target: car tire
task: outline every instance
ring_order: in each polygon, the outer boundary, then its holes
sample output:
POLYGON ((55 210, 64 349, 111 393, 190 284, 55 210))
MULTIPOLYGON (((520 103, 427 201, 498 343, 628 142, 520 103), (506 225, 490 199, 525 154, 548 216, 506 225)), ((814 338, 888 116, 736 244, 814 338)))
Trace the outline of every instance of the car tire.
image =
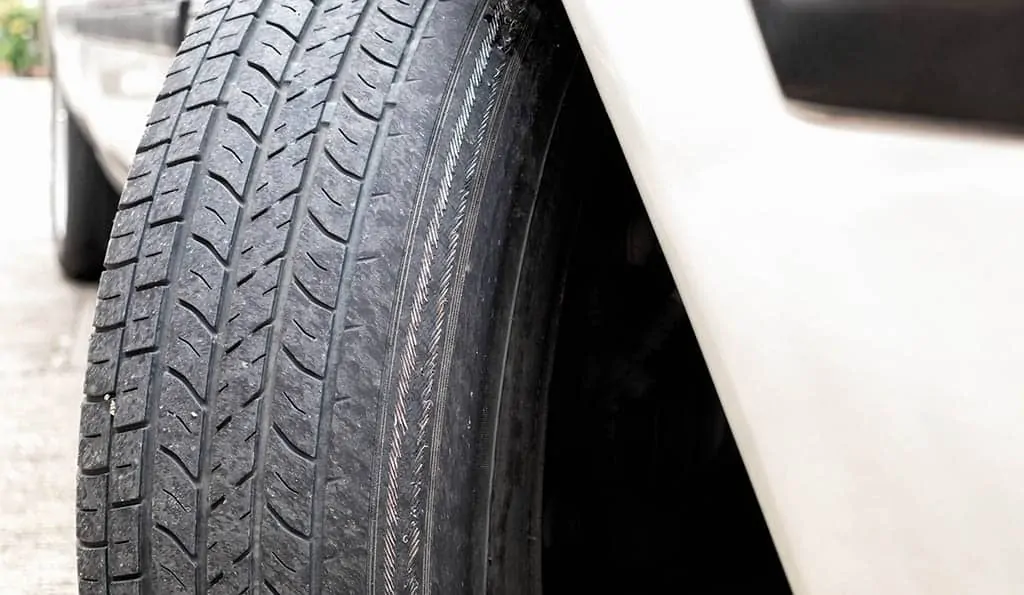
POLYGON ((54 80, 52 87, 51 145, 52 149, 51 172, 51 223, 59 263, 62 271, 67 277, 78 280, 96 280, 103 269, 103 260, 118 199, 118 193, 108 180, 96 158, 94 150, 77 120, 64 103, 58 82, 54 80))
POLYGON ((77 512, 79 582, 81 593, 400 593, 525 592, 539 584, 542 455, 545 385, 577 204, 593 189, 564 189, 560 172, 581 160, 572 152, 589 116, 602 111, 577 68, 578 49, 559 3, 516 0, 328 0, 211 0, 195 19, 158 97, 115 217, 99 291, 81 418, 77 512))

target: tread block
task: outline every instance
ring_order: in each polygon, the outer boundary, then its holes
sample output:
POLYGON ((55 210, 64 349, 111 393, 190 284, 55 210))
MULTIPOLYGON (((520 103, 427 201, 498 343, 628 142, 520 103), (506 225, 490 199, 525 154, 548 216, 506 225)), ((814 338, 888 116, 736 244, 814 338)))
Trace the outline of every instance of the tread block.
MULTIPOLYGON (((338 236, 347 241, 350 236, 351 226, 356 204, 361 188, 361 182, 351 176, 346 174, 330 163, 321 162, 313 173, 312 184, 315 189, 309 200, 309 212, 338 236)), ((336 143, 335 137, 332 133, 327 142, 328 150, 335 154, 338 150, 333 148, 336 143)), ((343 136, 338 132, 338 137, 343 136)))
POLYGON ((252 16, 245 16, 240 18, 236 18, 222 23, 217 31, 216 36, 211 42, 207 54, 209 58, 213 58, 228 54, 239 52, 245 39, 245 34, 251 26, 254 19, 252 16))
POLYGON ((152 498, 154 522, 158 523, 167 532, 172 533, 184 549, 188 557, 194 556, 196 547, 196 533, 197 494, 194 484, 182 468, 163 451, 157 454, 156 467, 161 476, 161 481, 152 498))
POLYGON ((391 82, 395 75, 395 68, 381 63, 370 56, 365 46, 359 46, 363 51, 353 55, 353 61, 356 74, 355 78, 348 78, 342 82, 344 99, 354 107, 361 117, 379 120, 382 116, 386 95, 380 91, 389 88, 391 82))
POLYGON ((268 444, 266 467, 273 470, 267 474, 266 485, 266 505, 273 507, 276 514, 293 530, 307 536, 311 534, 312 526, 312 497, 314 477, 314 468, 312 463, 295 455, 291 446, 286 446, 279 433, 268 444))
POLYGON ((129 309, 129 316, 126 324, 123 347, 125 352, 153 349, 156 344, 156 331, 160 315, 162 302, 166 289, 160 286, 148 289, 136 291, 129 309))
MULTIPOLYGON (((301 86, 297 80, 292 87, 299 89, 291 94, 287 102, 282 108, 283 116, 275 121, 275 126, 269 134, 267 152, 273 158, 299 139, 305 139, 317 129, 320 124, 327 100, 327 94, 330 88, 330 79, 320 81, 309 81, 309 86, 301 86)), ((308 153, 293 152, 290 163, 295 163, 300 157, 305 157, 308 153)), ((308 150, 309 144, 304 145, 308 150)))
POLYGON ((206 12, 197 16, 189 28, 188 32, 183 40, 179 49, 179 53, 187 51, 211 43, 218 31, 218 28, 227 11, 218 8, 217 10, 206 12))
MULTIPOLYGON (((281 263, 274 262, 264 267, 256 269, 246 283, 235 290, 250 298, 248 302, 240 300, 234 303, 222 336, 227 349, 236 350, 240 346, 246 349, 234 357, 248 363, 246 367, 266 355, 266 340, 261 342, 255 337, 256 331, 270 324, 273 318, 273 301, 271 296, 277 287, 281 263)), ((261 366, 255 371, 260 372, 261 366)))
POLYGON ((163 389, 157 423, 159 442, 174 453, 182 461, 190 475, 194 477, 199 477, 200 438, 204 419, 204 413, 183 382, 175 376, 166 372, 162 383, 163 389))
MULTIPOLYGON (((382 0, 378 7, 378 11, 386 15, 388 23, 394 23, 399 22, 404 24, 403 26, 410 29, 414 26, 416 21, 426 2, 425 0, 382 0)), ((380 27, 381 22, 379 19, 375 21, 376 28, 380 27)))
POLYGON ((152 547, 156 555, 154 556, 156 592, 163 594, 190 595, 195 592, 196 569, 194 564, 173 539, 163 532, 155 531, 152 538, 152 547))
POLYGON ((99 545, 105 545, 106 538, 107 488, 107 475, 92 475, 86 476, 80 475, 77 488, 77 536, 80 541, 92 547, 99 545))
POLYGON ((211 175, 227 182, 231 189, 233 196, 240 198, 245 190, 246 182, 250 176, 257 145, 250 136, 239 125, 229 121, 221 131, 212 149, 208 164, 209 170, 211 175))
POLYGON ((96 327, 108 327, 123 323, 126 317, 129 291, 131 287, 133 270, 130 266, 117 269, 104 271, 101 275, 97 292, 97 303, 93 323, 96 327))
POLYGON ((177 238, 178 231, 181 226, 179 221, 170 222, 148 229, 144 236, 140 250, 139 259, 135 269, 135 287, 140 288, 168 282, 169 278, 170 257, 177 238))
POLYGON ((138 153, 129 171, 126 185, 120 199, 121 205, 133 205, 152 198, 158 178, 158 174, 164 161, 168 146, 167 144, 161 144, 138 153))
POLYGON ((315 456, 317 447, 316 440, 321 407, 322 382, 308 375, 287 358, 282 358, 277 369, 275 393, 273 397, 274 423, 276 427, 285 437, 293 448, 310 457, 315 456))
POLYGON ((312 3, 305 0, 285 0, 281 2, 272 4, 266 14, 266 20, 287 30, 293 39, 298 39, 313 7, 312 3))
POLYGON ((321 235, 312 225, 307 224, 301 229, 296 252, 297 257, 293 261, 293 272, 295 279, 300 280, 305 290, 309 292, 315 300, 332 308, 337 306, 342 270, 346 249, 344 245, 331 242, 320 242, 315 240, 321 235))
POLYGON ((184 94, 177 94, 166 98, 156 101, 150 115, 139 146, 145 148, 169 142, 185 99, 184 94))
MULTIPOLYGON (((282 327, 281 338, 282 348, 289 350, 284 360, 294 361, 305 374, 322 379, 326 372, 327 347, 329 343, 333 318, 332 312, 313 302, 302 290, 291 292, 280 316, 285 323, 282 327)), ((296 278, 295 283, 300 283, 296 278)))
POLYGON ((142 475, 142 451, 147 429, 140 429, 127 432, 114 434, 111 447, 111 467, 109 475, 109 498, 112 503, 122 503, 136 501, 141 497, 142 475))
POLYGON ((326 148, 330 158, 329 163, 334 164, 341 169, 342 173, 359 180, 364 177, 371 147, 376 133, 376 122, 358 114, 347 103, 340 104, 332 122, 337 128, 339 134, 328 136, 326 148))
POLYGON ((236 0, 232 2, 225 18, 228 21, 256 14, 262 3, 260 0, 236 0))
POLYGON ((149 220, 154 224, 158 222, 179 219, 182 215, 184 200, 194 168, 194 163, 187 162, 168 167, 164 170, 156 187, 154 201, 149 220))
MULTIPOLYGON (((401 59, 404 50, 412 33, 412 29, 392 21, 386 20, 382 22, 378 21, 374 23, 374 31, 372 35, 365 35, 361 41, 363 48, 379 60, 392 64, 398 64, 401 59)), ((395 13, 394 6, 389 8, 389 13, 395 13)))
POLYGON ((212 250, 209 241, 199 241, 203 236, 196 235, 188 240, 182 264, 184 275, 181 279, 179 291, 179 304, 197 316, 197 321, 205 328, 215 326, 217 322, 218 304, 226 272, 215 251, 215 246, 212 250))
MULTIPOLYGON (((322 244, 330 252, 336 249, 340 254, 344 249, 344 245, 348 240, 351 230, 351 218, 345 211, 343 207, 331 209, 322 203, 315 209, 311 206, 303 216, 302 231, 309 230, 304 238, 308 245, 322 244)), ((338 207, 338 205, 332 202, 333 206, 338 207)))
POLYGON ((196 76, 196 80, 188 94, 186 107, 191 108, 201 105, 217 102, 221 96, 226 80, 226 76, 234 61, 232 55, 226 55, 215 58, 205 60, 200 67, 196 76))
POLYGON ((81 470, 86 473, 94 473, 99 472, 107 468, 109 459, 109 444, 110 422, 109 405, 105 402, 96 402, 84 401, 81 407, 78 463, 81 470))
POLYGON ((238 204, 223 185, 208 177, 202 181, 202 188, 199 195, 203 197, 203 204, 194 215, 193 226, 194 234, 202 238, 215 249, 219 263, 227 262, 234 237, 236 221, 239 215, 238 204))
POLYGON ((95 397, 107 395, 114 392, 117 364, 116 360, 120 346, 123 330, 119 328, 111 330, 95 332, 90 338, 88 360, 84 389, 86 395, 95 397))
POLYGON ((150 380, 152 372, 152 354, 144 353, 122 359, 117 381, 117 391, 113 398, 114 423, 117 428, 142 424, 146 419, 147 412, 146 408, 149 397, 150 380))
POLYGON ((262 531, 265 536, 266 550, 263 557, 261 567, 269 584, 275 584, 278 592, 292 591, 297 592, 308 591, 309 554, 310 550, 309 542, 296 535, 294 529, 288 528, 269 509, 264 515, 262 531))
POLYGON ((79 580, 79 595, 109 595, 106 583, 107 570, 106 559, 106 548, 78 547, 77 563, 79 580))
POLYGON ((239 76, 238 83, 229 90, 227 108, 227 113, 243 122, 254 135, 263 135, 263 130, 271 103, 277 91, 275 86, 251 67, 245 66, 239 76))
POLYGON ((162 99, 189 88, 193 81, 204 56, 205 47, 197 47, 179 52, 172 62, 162 90, 157 99, 162 99))
POLYGON ((109 267, 114 266, 137 259, 142 236, 142 227, 148 214, 149 204, 143 203, 117 212, 112 225, 110 239, 104 265, 109 267))
POLYGON ((115 509, 110 512, 110 543, 108 553, 108 557, 110 564, 110 571, 113 576, 123 576, 137 574, 140 569, 139 551, 140 547, 140 523, 141 505, 136 505, 128 507, 115 509))
POLYGON ((209 123, 215 110, 213 105, 204 105, 181 114, 175 133, 168 150, 167 159, 171 164, 187 160, 198 160, 209 127, 209 123))
POLYGON ((165 347, 164 362, 168 370, 182 381, 190 393, 195 395, 196 400, 204 402, 208 373, 208 364, 213 346, 213 338, 205 325, 191 308, 181 307, 186 303, 183 297, 181 301, 172 311, 170 323, 167 330, 170 339, 165 347))
POLYGON ((226 418, 218 425, 213 437, 213 448, 220 452, 232 452, 233 456, 224 456, 217 461, 220 465, 210 490, 210 500, 214 502, 248 481, 254 469, 255 461, 254 447, 250 443, 255 439, 257 431, 257 418, 259 399, 251 404, 231 414, 230 419, 226 418))
POLYGON ((289 56, 295 44, 295 40, 282 30, 275 27, 263 27, 258 30, 254 42, 247 47, 246 56, 250 65, 263 72, 279 85, 282 81, 289 56))
POLYGON ((251 500, 247 491, 231 489, 218 494, 211 500, 218 505, 211 510, 210 523, 210 544, 217 543, 218 547, 209 549, 208 555, 215 567, 222 569, 230 566, 245 550, 247 545, 251 542, 250 523, 245 522, 251 515, 251 500))
MULTIPOLYGON (((312 138, 307 136, 289 143, 277 154, 268 160, 260 177, 261 181, 255 192, 253 208, 254 218, 267 208, 287 200, 291 201, 293 194, 299 190, 303 174, 304 166, 311 144, 312 138)), ((281 237, 279 243, 283 248, 286 231, 278 229, 264 231, 281 237)), ((290 220, 292 209, 288 209, 288 220, 290 220)), ((252 229, 256 233, 260 230, 252 229)), ((268 225, 262 222, 261 226, 268 225)))

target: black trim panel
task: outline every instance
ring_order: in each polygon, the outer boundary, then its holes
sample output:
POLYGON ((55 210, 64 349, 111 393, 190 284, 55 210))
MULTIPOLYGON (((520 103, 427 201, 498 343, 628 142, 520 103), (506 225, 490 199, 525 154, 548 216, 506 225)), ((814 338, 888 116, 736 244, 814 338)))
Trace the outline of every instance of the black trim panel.
POLYGON ((1024 0, 752 0, 776 73, 785 94, 792 98, 823 104, 909 114, 1018 125, 1024 124, 1024 0))

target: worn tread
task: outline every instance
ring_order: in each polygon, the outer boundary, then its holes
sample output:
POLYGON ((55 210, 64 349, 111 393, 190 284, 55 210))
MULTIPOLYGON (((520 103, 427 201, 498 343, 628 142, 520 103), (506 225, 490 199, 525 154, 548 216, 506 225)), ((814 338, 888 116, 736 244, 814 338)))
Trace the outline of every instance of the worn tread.
POLYGON ((376 403, 388 361, 388 337, 417 182, 405 171, 411 163, 428 164, 436 119, 451 125, 444 101, 446 81, 470 68, 458 43, 491 2, 480 0, 210 0, 200 11, 174 60, 146 127, 117 212, 100 283, 81 414, 78 505, 79 581, 81 593, 356 592, 376 579, 366 575, 376 539, 370 520, 377 480, 369 454, 377 449, 376 403), (340 495, 359 481, 359 494, 340 495))

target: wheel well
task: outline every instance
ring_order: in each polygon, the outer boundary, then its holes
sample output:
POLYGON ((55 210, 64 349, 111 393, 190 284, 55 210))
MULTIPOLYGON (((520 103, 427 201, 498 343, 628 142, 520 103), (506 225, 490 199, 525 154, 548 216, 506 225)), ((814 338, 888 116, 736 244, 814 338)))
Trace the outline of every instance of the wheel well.
POLYGON ((759 592, 788 592, 788 585, 689 320, 636 187, 594 87, 587 132, 576 137, 578 162, 569 165, 570 185, 586 195, 568 271, 549 396, 544 488, 544 581, 553 592, 590 587, 597 589, 622 588, 635 593, 685 584, 707 593, 756 586, 759 592))

